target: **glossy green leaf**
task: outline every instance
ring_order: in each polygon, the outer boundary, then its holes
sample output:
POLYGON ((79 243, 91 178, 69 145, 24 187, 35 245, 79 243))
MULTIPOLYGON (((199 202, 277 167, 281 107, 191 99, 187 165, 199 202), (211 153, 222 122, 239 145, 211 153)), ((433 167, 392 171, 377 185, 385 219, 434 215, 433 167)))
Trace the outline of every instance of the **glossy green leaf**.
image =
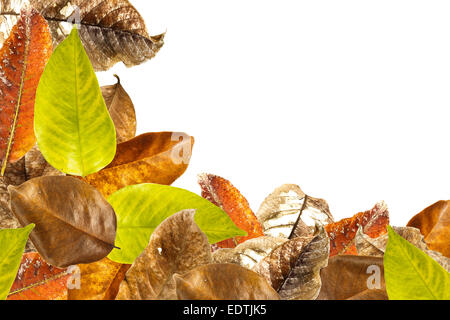
POLYGON ((135 260, 148 245, 151 234, 158 225, 168 217, 182 210, 189 209, 196 209, 195 222, 207 236, 210 243, 215 243, 236 236, 245 236, 246 232, 238 228, 224 211, 207 200, 187 190, 169 186, 156 184, 140 184, 126 187, 112 194, 108 199, 117 214, 117 231, 115 244, 120 249, 115 249, 107 256, 113 261, 130 264, 135 260))
POLYGON ((39 148, 45 158, 52 166, 61 171, 73 175, 84 176, 97 172, 109 164, 115 156, 116 148, 116 135, 114 125, 103 99, 99 84, 92 66, 78 35, 77 29, 74 28, 69 36, 55 50, 48 63, 40 80, 36 95, 34 127, 39 148))
POLYGON ((404 239, 399 235, 390 227, 388 227, 388 243, 384 255, 384 268, 386 287, 389 299, 394 300, 445 300, 450 299, 450 274, 435 261, 422 251, 404 239))
POLYGON ((12 229, 6 229, 0 230, 0 300, 5 300, 15 279, 29 235, 34 227, 34 224, 30 224, 24 228, 12 229))

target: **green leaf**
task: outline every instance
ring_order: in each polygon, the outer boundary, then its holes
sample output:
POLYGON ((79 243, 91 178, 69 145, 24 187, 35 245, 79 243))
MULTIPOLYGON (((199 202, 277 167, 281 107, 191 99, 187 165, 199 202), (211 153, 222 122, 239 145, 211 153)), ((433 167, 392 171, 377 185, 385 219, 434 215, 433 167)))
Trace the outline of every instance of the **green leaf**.
POLYGON ((147 247, 152 233, 157 226, 168 217, 184 209, 196 209, 195 221, 199 227, 207 236, 210 243, 214 243, 237 236, 245 236, 246 232, 238 228, 224 211, 207 200, 187 190, 169 186, 156 184, 140 184, 126 187, 112 194, 108 199, 117 214, 117 223, 116 246, 122 249, 114 249, 107 257, 116 262, 131 264, 141 253, 147 247))
POLYGON ((24 228, 12 229, 6 229, 0 230, 0 300, 5 300, 7 297, 14 281, 18 270, 28 237, 34 227, 34 224, 30 224, 24 228))
POLYGON ((34 128, 39 148, 45 158, 52 166, 61 171, 72 175, 85 176, 97 172, 109 164, 115 156, 116 148, 116 137, 114 125, 103 99, 100 87, 92 66, 78 35, 78 31, 75 27, 71 33, 55 50, 48 63, 40 80, 36 94, 34 128))
POLYGON ((384 268, 386 287, 389 299, 394 300, 445 300, 450 299, 450 274, 435 261, 422 251, 404 239, 399 235, 390 227, 388 227, 388 243, 384 255, 384 268))

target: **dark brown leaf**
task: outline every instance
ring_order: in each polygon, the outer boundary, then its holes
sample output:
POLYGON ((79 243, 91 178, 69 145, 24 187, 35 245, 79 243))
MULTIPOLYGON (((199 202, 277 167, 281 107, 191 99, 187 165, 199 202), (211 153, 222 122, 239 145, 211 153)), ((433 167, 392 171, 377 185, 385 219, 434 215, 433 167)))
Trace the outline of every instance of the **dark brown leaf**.
POLYGON ((330 257, 327 267, 321 270, 322 286, 317 300, 335 300, 358 299, 365 299, 386 300, 388 299, 385 287, 383 260, 381 257, 375 257, 348 255, 339 255, 330 257))
POLYGON ((301 236, 313 235, 315 222, 325 225, 333 222, 333 218, 329 210, 328 204, 325 200, 311 197, 304 194, 298 185, 287 184, 275 189, 262 203, 256 215, 263 226, 265 236, 282 237, 289 239, 301 236))
POLYGON ((121 84, 120 79, 117 75, 113 75, 118 79, 116 84, 101 87, 102 94, 112 119, 115 125, 117 144, 127 141, 135 137, 136 133, 136 118, 134 106, 132 100, 124 89, 121 84))
POLYGON ((314 235, 310 236, 294 238, 282 244, 276 248, 252 269, 267 279, 272 286, 279 294, 282 299, 303 300, 314 300, 319 293, 321 287, 320 270, 327 266, 329 253, 329 240, 327 234, 322 226, 318 226, 314 235))
POLYGON ((116 217, 113 209, 96 189, 76 178, 56 176, 50 176, 32 179, 17 187, 11 185, 7 188, 11 196, 11 210, 23 226, 34 223, 35 227, 30 235, 31 240, 40 254, 48 263, 61 268, 76 264, 93 262, 102 259, 113 249, 116 232, 116 217))
POLYGON ((177 298, 170 291, 174 292, 174 283, 169 283, 174 273, 182 274, 198 266, 212 262, 209 242, 206 236, 197 225, 194 220, 195 210, 184 210, 173 215, 162 222, 153 232, 148 246, 145 250, 135 261, 126 274, 125 278, 120 287, 117 297, 118 300, 143 300, 177 298))
POLYGON ((256 273, 238 265, 232 264, 209 264, 198 267, 191 271, 183 275, 174 275, 178 299, 183 300, 278 300, 279 296, 276 292, 265 279, 256 273))

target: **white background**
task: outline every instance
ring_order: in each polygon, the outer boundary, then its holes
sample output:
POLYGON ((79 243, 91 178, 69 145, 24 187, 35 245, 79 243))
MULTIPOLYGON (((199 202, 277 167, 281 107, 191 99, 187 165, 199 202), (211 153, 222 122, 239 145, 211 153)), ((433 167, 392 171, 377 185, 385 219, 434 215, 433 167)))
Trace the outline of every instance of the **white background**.
POLYGON ((108 72, 98 74, 101 85, 115 83, 112 73, 118 73, 124 86, 134 101, 138 119, 138 133, 157 131, 183 131, 197 138, 189 169, 174 185, 199 193, 196 175, 202 172, 218 174, 230 180, 249 201, 254 211, 273 189, 284 183, 296 183, 309 195, 326 199, 335 218, 340 219, 371 208, 378 200, 385 200, 390 210, 392 225, 405 225, 412 216, 437 200, 450 198, 450 17, 450 1, 362 1, 212 0, 137 0, 131 1, 141 13, 151 34, 167 32, 164 46, 154 60, 128 70, 121 63, 108 72))

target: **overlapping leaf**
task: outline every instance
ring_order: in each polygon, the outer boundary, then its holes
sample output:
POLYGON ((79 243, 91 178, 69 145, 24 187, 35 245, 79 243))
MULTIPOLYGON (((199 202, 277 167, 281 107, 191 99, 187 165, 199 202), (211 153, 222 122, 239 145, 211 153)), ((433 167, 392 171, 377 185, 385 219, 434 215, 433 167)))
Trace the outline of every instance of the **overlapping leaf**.
POLYGON ((84 178, 84 180, 96 188, 106 197, 127 186, 145 183, 153 183, 170 185, 180 176, 184 173, 188 166, 194 142, 194 138, 184 133, 172 132, 160 132, 158 133, 149 133, 143 134, 131 140, 122 143, 117 146, 117 151, 114 159, 107 167, 100 171, 84 178))
POLYGON ((380 257, 358 256, 352 255, 338 255, 329 258, 328 266, 321 271, 322 286, 317 300, 388 300, 385 286, 383 259, 380 257))
POLYGON ((330 257, 339 254, 357 254, 355 243, 355 237, 359 227, 361 226, 364 233, 373 238, 375 238, 387 232, 386 228, 389 223, 389 215, 386 204, 383 202, 378 203, 370 210, 359 213, 350 218, 343 219, 337 222, 326 225, 325 228, 328 233, 330 240, 330 257))
POLYGON ((282 244, 276 248, 267 256, 258 263, 253 269, 267 279, 272 286, 279 294, 282 299, 301 300, 314 300, 319 293, 321 286, 320 269, 327 266, 329 253, 329 240, 327 234, 322 226, 318 226, 314 235, 305 237, 298 237, 290 240, 282 244))
POLYGON ((109 112, 114 123, 116 131, 116 139, 118 144, 129 140, 135 137, 136 133, 136 116, 134 106, 132 100, 122 86, 119 78, 116 74, 117 82, 116 84, 101 87, 102 94, 109 112))
MULTIPOLYGON (((70 32, 72 23, 80 23, 80 36, 95 70, 100 71, 107 70, 117 63, 121 61, 128 67, 140 64, 154 57, 159 50, 163 46, 164 34, 149 36, 144 22, 138 11, 126 0, 93 0, 89 1, 77 0, 29 0, 30 4, 40 12, 48 22, 52 33, 54 46, 63 41, 70 32)), ((19 10, 27 0, 1 0, 0 5, 1 28, 8 31, 11 25, 15 23, 19 10)))
POLYGON ((184 210, 173 215, 162 222, 155 230, 152 235, 148 246, 140 256, 134 262, 121 285, 117 298, 121 300, 147 300, 173 298, 175 297, 171 293, 175 288, 170 282, 174 273, 182 274, 187 272, 198 266, 210 263, 212 262, 209 242, 206 236, 195 223, 194 218, 195 210, 184 210))
POLYGON ((418 228, 424 236, 426 243, 431 250, 437 251, 450 258, 450 200, 445 201, 439 201, 425 209, 414 217, 408 222, 407 226, 418 228))
POLYGON ((268 255, 275 248, 288 240, 284 238, 276 238, 264 236, 248 240, 240 244, 234 248, 225 248, 217 250, 212 255, 214 263, 232 263, 240 265, 248 269, 252 269, 256 264, 268 255))
POLYGON ((189 272, 182 275, 174 275, 177 297, 181 300, 279 300, 279 296, 276 292, 265 279, 256 273, 238 265, 234 264, 209 264, 200 266, 189 272))
MULTIPOLYGON (((441 253, 431 250, 429 250, 419 229, 411 227, 392 227, 397 234, 398 234, 413 245, 427 254, 437 262, 450 273, 450 258, 445 257, 441 253)), ((361 226, 355 238, 355 242, 358 254, 359 255, 374 256, 383 257, 388 240, 388 234, 382 235, 376 238, 372 238, 361 232, 361 226)))
POLYGON ((33 127, 34 107, 36 91, 40 79, 46 64, 52 53, 51 35, 45 20, 38 12, 33 9, 22 10, 20 17, 0 51, 0 109, 1 113, 0 122, 0 145, 1 175, 4 175, 8 162, 15 162, 24 156, 36 143, 33 127))
POLYGON ((111 195, 108 200, 114 208, 118 218, 118 225, 116 243, 120 250, 114 249, 109 256, 111 260, 122 263, 133 263, 147 246, 151 235, 159 224, 174 213, 187 209, 196 209, 195 222, 207 236, 210 243, 214 243, 235 236, 245 235, 245 232, 237 227, 224 211, 207 200, 195 194, 183 189, 157 184, 140 184, 124 188, 111 195))
POLYGON ((237 226, 247 232, 247 236, 230 239, 217 243, 216 246, 223 248, 233 248, 237 245, 249 239, 256 238, 264 235, 261 225, 250 207, 248 202, 236 188, 227 180, 218 176, 210 174, 201 174, 197 177, 202 190, 202 196, 223 209, 230 217, 237 226))
POLYGON ((68 300, 114 300, 119 290, 119 287, 124 278, 126 273, 131 266, 128 264, 123 264, 114 262, 107 258, 102 259, 102 260, 88 264, 80 264, 78 265, 80 272, 80 287, 71 289, 68 290, 68 300))
POLYGON ((5 300, 14 281, 28 237, 35 225, 31 224, 23 228, 13 229, 6 229, 0 230, 0 300, 5 300))
POLYGON ((10 300, 67 300, 67 283, 71 275, 64 269, 54 267, 48 264, 42 259, 38 253, 34 252, 30 252, 23 255, 16 277, 7 299, 10 300))
POLYGON ((30 236, 31 240, 42 257, 49 263, 57 267, 66 267, 74 264, 95 262, 103 258, 113 249, 116 232, 116 217, 112 207, 97 190, 76 178, 59 176, 50 176, 32 179, 17 187, 8 186, 11 197, 11 210, 23 226, 34 222, 36 226, 30 236))
POLYGON ((450 300, 450 274, 435 261, 425 253, 404 239, 399 235, 389 226, 388 231, 389 238, 384 257, 386 288, 390 300, 418 300, 422 299, 441 300, 450 300))
POLYGON ((116 151, 116 135, 113 122, 108 112, 95 74, 78 35, 77 29, 74 28, 69 37, 58 46, 50 59, 40 80, 36 94, 34 126, 39 148, 46 160, 58 170, 72 175, 85 176, 96 172, 108 165, 114 158, 116 151))
POLYGON ((304 194, 298 185, 286 184, 275 189, 262 203, 256 215, 263 226, 265 236, 282 237, 289 239, 301 236, 311 235, 314 231, 314 226, 316 222, 324 225, 334 222, 326 201, 322 199, 314 198, 304 194))

